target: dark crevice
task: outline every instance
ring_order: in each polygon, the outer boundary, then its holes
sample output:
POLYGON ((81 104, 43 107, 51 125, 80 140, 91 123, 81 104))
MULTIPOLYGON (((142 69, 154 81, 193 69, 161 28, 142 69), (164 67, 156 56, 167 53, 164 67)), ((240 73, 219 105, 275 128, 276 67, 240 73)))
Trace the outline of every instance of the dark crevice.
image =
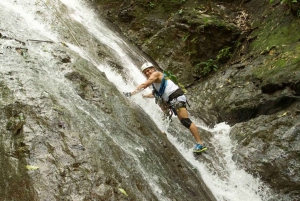
POLYGON ((257 117, 261 115, 271 115, 276 113, 280 111, 286 110, 288 108, 294 103, 300 101, 300 97, 294 96, 285 96, 274 100, 270 100, 263 103, 259 105, 251 107, 252 108, 238 108, 227 113, 226 112, 222 114, 220 111, 220 122, 224 121, 231 125, 238 123, 244 122, 257 117))
POLYGON ((283 110, 287 109, 289 107, 295 102, 300 100, 296 97, 289 97, 285 96, 283 97, 279 97, 281 98, 274 100, 270 100, 263 103, 265 104, 260 105, 258 109, 258 115, 270 115, 280 111, 283 110))
POLYGON ((285 89, 287 86, 287 84, 283 83, 277 83, 279 84, 271 83, 269 84, 267 84, 261 87, 262 93, 271 94, 275 93, 277 91, 285 89))
POLYGON ((293 95, 300 95, 300 81, 298 82, 281 83, 273 83, 267 84, 261 87, 262 93, 268 94, 272 94, 278 91, 283 90, 288 87, 292 90, 294 91, 293 95))

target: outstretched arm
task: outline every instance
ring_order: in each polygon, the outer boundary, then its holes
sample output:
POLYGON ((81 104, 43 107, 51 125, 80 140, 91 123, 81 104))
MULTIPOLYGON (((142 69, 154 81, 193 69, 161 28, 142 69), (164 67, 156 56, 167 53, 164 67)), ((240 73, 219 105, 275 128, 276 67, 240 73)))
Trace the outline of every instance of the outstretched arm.
POLYGON ((156 81, 159 77, 160 73, 159 72, 155 72, 153 73, 152 73, 150 77, 149 77, 147 81, 139 85, 134 91, 130 93, 130 92, 125 94, 124 92, 124 94, 127 96, 135 95, 136 94, 143 90, 149 86, 156 81))
POLYGON ((143 94, 142 97, 145 98, 154 98, 154 97, 153 93, 148 93, 150 94, 143 94))

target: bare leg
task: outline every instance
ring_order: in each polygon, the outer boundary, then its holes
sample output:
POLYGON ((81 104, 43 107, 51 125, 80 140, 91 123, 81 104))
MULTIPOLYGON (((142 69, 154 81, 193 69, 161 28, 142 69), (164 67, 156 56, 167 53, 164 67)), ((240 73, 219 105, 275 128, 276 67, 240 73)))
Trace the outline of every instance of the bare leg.
POLYGON ((200 137, 200 135, 196 126, 194 123, 192 123, 189 129, 190 131, 193 135, 197 143, 201 144, 202 146, 203 144, 203 143, 200 137))
MULTIPOLYGON (((200 137, 200 135, 196 126, 193 122, 189 128, 190 131, 194 137, 197 143, 201 144, 202 146, 203 144, 203 143, 200 137)), ((188 113, 186 109, 187 108, 179 108, 177 111, 177 115, 179 120, 183 119, 184 118, 190 118, 188 117, 188 113)))

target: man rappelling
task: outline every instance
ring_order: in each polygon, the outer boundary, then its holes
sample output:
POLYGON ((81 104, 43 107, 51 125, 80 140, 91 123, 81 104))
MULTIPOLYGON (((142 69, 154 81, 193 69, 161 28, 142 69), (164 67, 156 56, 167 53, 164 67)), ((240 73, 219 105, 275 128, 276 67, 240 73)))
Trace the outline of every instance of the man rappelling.
POLYGON ((141 66, 142 73, 147 77, 147 81, 141 84, 132 92, 124 93, 128 97, 136 94, 142 90, 152 85, 153 87, 153 92, 148 94, 142 94, 143 98, 155 98, 157 103, 161 108, 165 114, 170 115, 170 108, 171 112, 175 114, 183 125, 190 130, 196 141, 196 145, 194 148, 193 152, 198 153, 206 150, 207 149, 204 145, 200 137, 200 135, 196 126, 189 118, 186 106, 187 104, 187 100, 182 89, 171 80, 166 77, 166 75, 156 70, 153 64, 149 62, 147 62, 141 66))

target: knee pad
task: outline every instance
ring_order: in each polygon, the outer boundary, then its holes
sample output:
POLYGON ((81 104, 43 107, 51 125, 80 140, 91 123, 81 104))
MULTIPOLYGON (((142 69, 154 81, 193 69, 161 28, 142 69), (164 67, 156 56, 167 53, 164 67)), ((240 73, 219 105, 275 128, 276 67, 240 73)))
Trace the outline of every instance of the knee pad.
POLYGON ((189 128, 191 126, 192 122, 189 118, 184 118, 180 120, 182 124, 183 125, 187 128, 189 128))

